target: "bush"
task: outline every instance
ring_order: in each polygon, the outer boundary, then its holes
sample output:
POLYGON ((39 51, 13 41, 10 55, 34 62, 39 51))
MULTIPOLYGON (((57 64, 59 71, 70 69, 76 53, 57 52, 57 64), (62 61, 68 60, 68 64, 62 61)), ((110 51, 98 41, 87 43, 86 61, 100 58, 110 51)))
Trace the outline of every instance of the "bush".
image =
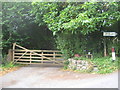
POLYGON ((112 59, 109 57, 104 57, 100 58, 95 58, 91 61, 96 65, 97 65, 99 71, 97 73, 103 74, 110 73, 111 73, 119 69, 119 64, 118 66, 119 60, 120 58, 117 58, 116 61, 112 62, 112 59))
POLYGON ((65 66, 69 65, 69 61, 67 59, 64 63, 65 66))
POLYGON ((11 62, 7 62, 4 64, 0 65, 0 66, 3 70, 15 67, 21 66, 23 65, 18 64, 14 64, 11 62))
POLYGON ((82 54, 85 49, 84 45, 85 45, 86 42, 85 42, 84 38, 80 38, 84 36, 78 33, 79 34, 72 34, 69 32, 67 33, 61 33, 57 34, 56 40, 57 46, 57 48, 61 50, 64 55, 64 57, 69 58, 73 57, 76 53, 78 54, 82 54))
POLYGON ((78 60, 87 60, 89 59, 83 56, 79 57, 73 57, 73 59, 78 60))
POLYGON ((64 66, 64 70, 68 69, 68 66, 64 66))
POLYGON ((65 70, 68 69, 69 61, 67 59, 64 63, 64 68, 65 70))

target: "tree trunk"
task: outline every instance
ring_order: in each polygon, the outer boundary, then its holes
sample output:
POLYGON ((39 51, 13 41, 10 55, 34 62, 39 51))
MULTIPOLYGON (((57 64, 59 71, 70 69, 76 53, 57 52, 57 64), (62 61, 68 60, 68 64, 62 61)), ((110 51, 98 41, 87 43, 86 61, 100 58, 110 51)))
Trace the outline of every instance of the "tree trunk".
POLYGON ((106 43, 106 39, 104 39, 104 56, 107 56, 107 50, 106 43))

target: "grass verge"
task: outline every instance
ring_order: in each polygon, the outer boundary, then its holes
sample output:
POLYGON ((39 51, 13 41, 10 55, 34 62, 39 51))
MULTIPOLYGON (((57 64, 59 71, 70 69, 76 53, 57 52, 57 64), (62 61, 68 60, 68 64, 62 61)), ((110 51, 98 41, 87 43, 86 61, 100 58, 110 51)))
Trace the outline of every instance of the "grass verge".
POLYGON ((120 57, 117 57, 115 61, 113 62, 111 57, 102 57, 100 58, 95 58, 91 60, 96 66, 97 64, 98 70, 99 71, 94 73, 98 73, 102 74, 111 73, 118 70, 119 68, 120 70, 120 64, 119 66, 120 61, 120 57))
POLYGON ((0 76, 2 76, 8 73, 16 70, 20 68, 22 65, 16 64, 14 64, 10 62, 11 63, 7 63, 3 65, 0 65, 0 76))

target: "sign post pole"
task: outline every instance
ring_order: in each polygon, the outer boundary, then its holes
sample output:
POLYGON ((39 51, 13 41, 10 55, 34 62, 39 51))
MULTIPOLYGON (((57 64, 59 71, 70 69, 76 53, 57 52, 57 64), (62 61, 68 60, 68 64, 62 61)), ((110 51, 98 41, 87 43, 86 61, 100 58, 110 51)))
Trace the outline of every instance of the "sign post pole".
POLYGON ((107 56, 107 52, 106 45, 106 38, 104 38, 104 43, 103 41, 104 45, 104 56, 107 56))
MULTIPOLYGON (((114 37, 118 34, 115 32, 103 32, 103 36, 108 37, 109 36, 114 37)), ((112 47, 112 61, 114 62, 116 60, 115 53, 115 49, 116 48, 112 47)), ((106 56, 106 42, 104 40, 104 56, 106 56)), ((113 41, 113 43, 114 43, 114 42, 113 41)))
POLYGON ((114 62, 116 60, 115 53, 115 49, 116 48, 112 47, 112 61, 114 62))

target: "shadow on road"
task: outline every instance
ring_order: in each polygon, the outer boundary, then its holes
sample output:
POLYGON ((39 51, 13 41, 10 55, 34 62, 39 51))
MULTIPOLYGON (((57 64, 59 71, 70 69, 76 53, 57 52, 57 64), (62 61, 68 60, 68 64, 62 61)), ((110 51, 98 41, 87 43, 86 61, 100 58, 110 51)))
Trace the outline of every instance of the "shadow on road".
POLYGON ((34 64, 36 65, 27 65, 23 67, 57 67, 61 68, 65 65, 61 65, 57 64, 59 65, 55 64, 39 64, 41 65, 37 64, 38 65, 34 64))

